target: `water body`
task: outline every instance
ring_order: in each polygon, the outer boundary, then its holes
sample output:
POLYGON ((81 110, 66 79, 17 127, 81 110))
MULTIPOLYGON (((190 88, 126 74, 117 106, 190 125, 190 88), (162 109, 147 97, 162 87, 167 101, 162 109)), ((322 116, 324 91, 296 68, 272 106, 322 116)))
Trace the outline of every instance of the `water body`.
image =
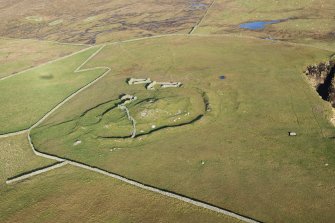
POLYGON ((207 5, 203 3, 199 2, 193 2, 192 0, 191 4, 191 8, 194 9, 203 9, 207 8, 207 5))
POLYGON ((222 80, 226 79, 225 78, 225 77, 226 76, 222 75, 218 77, 222 80))
POLYGON ((239 27, 243 29, 255 30, 259 30, 264 29, 267 25, 274 24, 286 21, 287 20, 273 20, 269 21, 257 21, 251 22, 240 24, 240 26, 239 27))

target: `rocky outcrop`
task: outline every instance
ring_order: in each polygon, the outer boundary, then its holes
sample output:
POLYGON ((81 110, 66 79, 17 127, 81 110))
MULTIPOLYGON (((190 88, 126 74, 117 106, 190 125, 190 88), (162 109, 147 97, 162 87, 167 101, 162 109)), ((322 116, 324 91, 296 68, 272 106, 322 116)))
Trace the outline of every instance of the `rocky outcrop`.
POLYGON ((333 77, 329 90, 329 95, 328 99, 334 108, 335 108, 335 81, 334 74, 333 72, 333 77))
POLYGON ((306 68, 305 73, 313 86, 319 94, 324 100, 329 101, 334 108, 335 108, 335 80, 334 76, 335 72, 335 60, 331 60, 327 62, 322 62, 318 64, 311 65, 306 68))
POLYGON ((333 61, 330 61, 326 62, 322 62, 318 64, 310 65, 306 68, 305 73, 311 82, 313 86, 313 87, 318 88, 320 84, 324 84, 325 81, 334 66, 334 62, 333 61))

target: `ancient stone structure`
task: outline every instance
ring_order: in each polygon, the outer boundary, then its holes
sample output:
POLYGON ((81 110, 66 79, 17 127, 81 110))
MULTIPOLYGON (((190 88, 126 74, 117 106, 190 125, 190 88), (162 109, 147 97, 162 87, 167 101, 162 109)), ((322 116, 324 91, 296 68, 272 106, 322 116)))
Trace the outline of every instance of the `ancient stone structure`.
POLYGON ((155 81, 153 81, 147 85, 146 88, 148 90, 154 90, 155 89, 154 86, 158 83, 155 81))
POLYGON ((182 86, 182 83, 180 82, 160 82, 157 84, 160 84, 161 88, 170 88, 172 87, 177 88, 182 86))
POLYGON ((144 79, 145 78, 138 79, 134 78, 130 78, 127 82, 129 85, 140 84, 147 84, 146 87, 147 90, 153 90, 155 89, 155 85, 160 85, 161 88, 177 88, 182 86, 182 83, 180 82, 161 82, 151 81, 150 78, 144 79))
POLYGON ((120 98, 123 103, 123 104, 127 104, 135 100, 137 100, 137 97, 135 96, 130 95, 126 94, 121 96, 120 97, 120 98))
POLYGON ((131 103, 133 101, 137 100, 137 98, 138 97, 126 94, 121 96, 120 95, 121 102, 122 103, 118 104, 118 108, 125 112, 130 122, 131 120, 132 126, 131 138, 135 138, 136 134, 136 121, 130 114, 129 109, 124 105, 131 103))
POLYGON ((130 85, 137 84, 146 84, 151 83, 151 80, 149 78, 145 79, 141 78, 143 79, 130 78, 128 81, 129 86, 130 85))

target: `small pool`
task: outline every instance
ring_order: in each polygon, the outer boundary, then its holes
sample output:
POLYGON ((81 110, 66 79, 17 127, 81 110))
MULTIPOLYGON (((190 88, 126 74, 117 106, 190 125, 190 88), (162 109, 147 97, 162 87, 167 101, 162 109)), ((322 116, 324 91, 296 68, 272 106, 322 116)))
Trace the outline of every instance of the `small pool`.
POLYGON ((202 9, 207 8, 207 5, 203 3, 199 2, 196 2, 192 1, 191 4, 191 8, 196 9, 202 9))
POLYGON ((284 21, 286 20, 273 20, 269 21, 257 21, 251 22, 240 24, 240 26, 239 27, 243 29, 255 30, 259 30, 264 29, 267 25, 279 23, 284 21))
POLYGON ((222 75, 218 77, 220 78, 218 79, 224 80, 226 77, 223 75, 222 75))

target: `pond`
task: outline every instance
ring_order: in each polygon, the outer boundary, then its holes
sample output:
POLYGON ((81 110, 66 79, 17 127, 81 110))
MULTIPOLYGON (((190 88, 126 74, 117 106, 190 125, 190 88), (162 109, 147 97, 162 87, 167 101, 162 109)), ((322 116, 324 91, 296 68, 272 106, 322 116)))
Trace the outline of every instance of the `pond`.
POLYGON ((191 1, 191 8, 194 9, 203 9, 207 8, 207 5, 203 3, 194 1, 191 1))
POLYGON ((267 25, 279 23, 284 21, 286 20, 273 20, 269 21, 257 21, 251 22, 240 24, 240 26, 239 27, 243 29, 255 30, 259 30, 264 29, 267 25))

